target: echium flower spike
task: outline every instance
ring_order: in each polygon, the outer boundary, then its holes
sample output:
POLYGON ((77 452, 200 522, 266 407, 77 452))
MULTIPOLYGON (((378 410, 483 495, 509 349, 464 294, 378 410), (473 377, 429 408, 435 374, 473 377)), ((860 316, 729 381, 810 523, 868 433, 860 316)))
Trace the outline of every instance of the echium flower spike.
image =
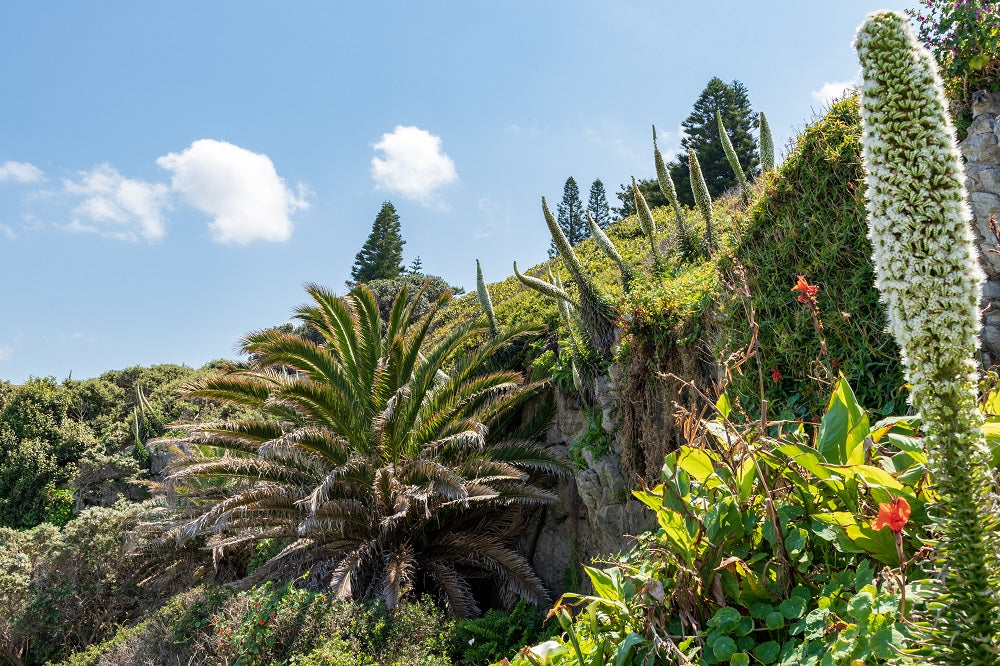
POLYGON ((705 234, 705 243, 709 253, 714 248, 712 225, 713 210, 711 197, 696 154, 693 149, 689 149, 689 171, 693 197, 697 207, 705 222, 706 227, 705 234))
POLYGON ((530 276, 521 274, 518 270, 516 260, 513 265, 514 274, 518 280, 527 287, 535 290, 544 295, 559 301, 565 301, 575 307, 579 307, 569 294, 562 289, 546 281, 530 276))
POLYGON ((661 191, 667 199, 675 213, 676 229, 679 243, 682 247, 688 242, 687 233, 683 220, 681 209, 674 182, 667 169, 661 153, 658 149, 655 126, 653 126, 654 160, 658 183, 661 191))
POLYGON ((734 148, 728 135, 721 116, 721 112, 717 110, 716 114, 719 134, 727 160, 735 174, 742 190, 745 194, 747 191, 747 181, 746 176, 740 164, 734 148))
POLYGON ((543 197, 542 202, 543 215, 553 240, 565 266, 575 280, 579 296, 578 310, 598 353, 605 359, 610 359, 615 339, 614 306, 611 300, 584 270, 566 237, 543 197))
POLYGON ((638 187, 633 176, 632 181, 632 187, 634 200, 640 223, 644 233, 649 241, 655 267, 659 267, 661 263, 656 236, 656 226, 650 210, 644 197, 638 187))
POLYGON ((621 273, 623 286, 626 292, 629 291, 631 282, 635 279, 636 275, 635 271, 631 264, 622 257, 614 243, 600 227, 594 219, 590 211, 587 211, 588 222, 592 236, 597 244, 612 261, 618 266, 621 273))
POLYGON ((491 333, 495 337, 498 333, 498 329, 497 322, 491 298, 485 282, 480 262, 477 258, 476 262, 477 268, 477 294, 481 305, 487 317, 491 333))
POLYGON ((1000 661, 1000 596, 996 542, 998 521, 991 495, 992 477, 989 452, 980 429, 982 418, 976 406, 976 353, 980 323, 979 302, 983 278, 972 241, 961 158, 932 55, 918 44, 904 14, 885 11, 871 14, 859 30, 855 42, 862 68, 863 155, 867 172, 867 205, 877 284, 888 309, 891 330, 900 346, 908 381, 912 386, 911 400, 924 425, 929 465, 940 499, 933 512, 939 536, 935 567, 941 595, 934 599, 936 608, 918 623, 920 647, 926 652, 924 663, 992 666, 1000 661))
POLYGON ((774 170, 775 166, 775 149, 773 137, 766 117, 764 113, 760 111, 760 126, 759 149, 761 168, 762 173, 766 173, 774 170))
MULTIPOLYGON (((561 320, 566 330, 571 350, 572 359, 575 370, 579 364, 584 363, 588 356, 593 355, 593 346, 587 335, 578 311, 572 308, 568 302, 560 300, 557 305, 561 320)), ((563 284, 557 273, 556 275, 549 269, 549 281, 558 289, 564 289, 563 284)))

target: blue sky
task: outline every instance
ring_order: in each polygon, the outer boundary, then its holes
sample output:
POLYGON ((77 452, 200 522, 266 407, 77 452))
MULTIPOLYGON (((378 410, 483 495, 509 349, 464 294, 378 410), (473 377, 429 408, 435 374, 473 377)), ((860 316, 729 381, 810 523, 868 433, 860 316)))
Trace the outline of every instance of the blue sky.
POLYGON ((0 312, 0 378, 20 382, 32 375, 81 378, 136 364, 168 362, 198 366, 214 358, 232 357, 241 334, 286 321, 303 298, 302 283, 319 282, 340 289, 384 199, 392 200, 400 214, 407 263, 419 254, 425 270, 472 289, 478 257, 489 281, 509 276, 512 260, 526 267, 544 259, 549 242, 538 204, 541 195, 558 201, 567 175, 576 178, 584 194, 598 177, 612 195, 630 176, 652 176, 650 125, 657 124, 663 149, 678 146, 680 125, 710 77, 743 81, 755 109, 765 111, 782 146, 858 71, 850 39, 868 11, 911 6, 905 2, 501 2, 268 3, 246 0, 235 2, 0 3, 0 312))

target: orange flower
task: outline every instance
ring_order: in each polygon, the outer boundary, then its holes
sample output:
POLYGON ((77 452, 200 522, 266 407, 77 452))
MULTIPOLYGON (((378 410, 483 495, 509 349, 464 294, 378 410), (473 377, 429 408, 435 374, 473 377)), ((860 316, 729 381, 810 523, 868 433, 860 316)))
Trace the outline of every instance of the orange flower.
POLYGON ((808 303, 814 301, 818 290, 818 286, 809 284, 803 275, 798 275, 796 284, 790 291, 800 291, 797 300, 801 303, 808 303))
POLYGON ((777 382, 781 380, 783 376, 777 367, 771 368, 771 377, 773 382, 777 382))
POLYGON ((879 515, 872 525, 874 529, 879 530, 887 526, 894 532, 899 533, 908 521, 911 513, 911 509, 908 503, 903 497, 894 499, 891 503, 879 503, 879 515))

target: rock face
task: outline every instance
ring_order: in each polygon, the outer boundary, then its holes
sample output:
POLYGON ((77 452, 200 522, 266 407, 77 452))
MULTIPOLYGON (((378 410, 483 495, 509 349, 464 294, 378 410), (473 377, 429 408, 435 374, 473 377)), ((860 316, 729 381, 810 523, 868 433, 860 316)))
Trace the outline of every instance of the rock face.
MULTIPOLYGON (((568 588, 578 564, 587 564, 595 556, 606 556, 628 551, 634 543, 633 536, 652 528, 655 523, 654 515, 632 497, 629 489, 635 483, 629 483, 622 472, 620 444, 616 436, 617 401, 621 399, 615 368, 608 375, 595 380, 595 411, 601 414, 601 426, 610 438, 610 450, 602 456, 585 449, 581 453, 586 466, 575 471, 573 480, 559 485, 560 503, 548 508, 541 520, 532 558, 536 571, 550 590, 557 594, 568 588)), ((564 449, 567 454, 574 441, 584 436, 590 427, 586 411, 575 396, 556 391, 557 414, 548 432, 547 445, 564 449)))
POLYGON ((1000 255, 996 254, 1000 247, 996 225, 1000 223, 1000 121, 993 113, 983 113, 974 119, 966 138, 959 146, 966 159, 966 185, 974 218, 974 229, 980 248, 981 264, 987 276, 982 302, 983 314, 982 346, 983 366, 987 368, 1000 362, 1000 255))

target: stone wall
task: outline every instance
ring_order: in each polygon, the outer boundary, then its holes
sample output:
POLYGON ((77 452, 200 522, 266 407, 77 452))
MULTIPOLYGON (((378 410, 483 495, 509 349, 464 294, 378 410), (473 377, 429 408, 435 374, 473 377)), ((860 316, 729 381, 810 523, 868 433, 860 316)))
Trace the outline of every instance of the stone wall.
POLYGON ((974 217, 974 230, 981 250, 981 264, 988 280, 984 286, 982 306, 984 310, 982 340, 982 365, 987 368, 1000 362, 1000 256, 996 253, 1000 248, 996 224, 1000 217, 1000 123, 997 116, 990 113, 984 113, 975 118, 960 148, 966 160, 966 184, 974 217))

